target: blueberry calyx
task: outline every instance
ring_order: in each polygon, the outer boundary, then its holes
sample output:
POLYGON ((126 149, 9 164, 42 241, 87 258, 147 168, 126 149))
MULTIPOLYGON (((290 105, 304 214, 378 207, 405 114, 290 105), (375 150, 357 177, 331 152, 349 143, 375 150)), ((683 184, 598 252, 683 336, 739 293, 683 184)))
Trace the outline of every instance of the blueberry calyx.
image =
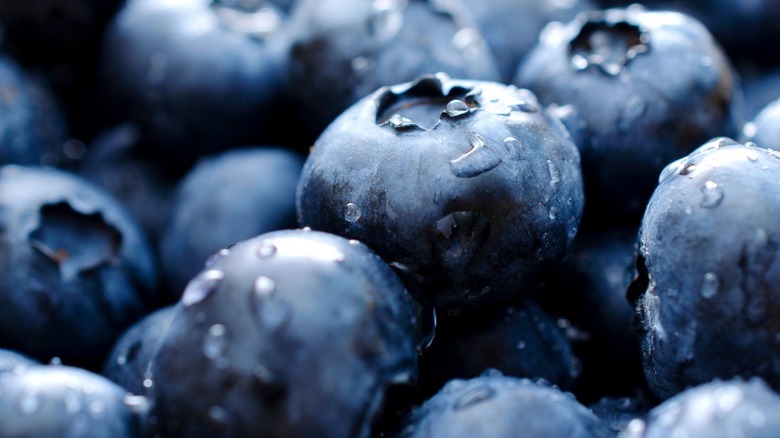
POLYGON ((577 70, 582 71, 594 66, 604 73, 610 76, 616 76, 637 56, 650 50, 649 32, 637 24, 630 22, 627 16, 616 20, 604 12, 587 15, 577 35, 569 42, 568 49, 572 66, 577 70))

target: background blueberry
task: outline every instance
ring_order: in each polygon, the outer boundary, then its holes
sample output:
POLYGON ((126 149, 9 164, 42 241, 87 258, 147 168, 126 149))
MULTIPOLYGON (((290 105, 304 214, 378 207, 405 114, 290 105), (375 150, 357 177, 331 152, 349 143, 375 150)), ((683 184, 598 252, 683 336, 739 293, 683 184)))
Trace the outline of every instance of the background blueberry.
POLYGON ((651 390, 662 399, 668 398, 688 387, 708 382, 715 378, 759 376, 774 386, 780 386, 780 369, 776 345, 779 339, 777 326, 780 262, 776 256, 780 234, 776 218, 780 211, 780 183, 776 176, 780 168, 778 153, 772 150, 740 145, 728 139, 715 139, 665 169, 645 213, 639 238, 638 275, 627 294, 634 303, 639 325, 645 373, 651 390))
POLYGON ((421 75, 443 72, 453 77, 465 79, 500 80, 494 58, 477 29, 465 20, 461 12, 446 8, 431 0, 301 0, 291 18, 291 46, 288 79, 291 98, 295 101, 305 126, 316 136, 334 119, 356 101, 373 92, 379 87, 413 80, 421 75))
POLYGON ((583 202, 578 153, 560 122, 543 111, 532 93, 496 83, 454 80, 442 75, 423 77, 413 82, 380 89, 348 109, 320 136, 305 164, 298 190, 298 217, 301 225, 361 240, 391 264, 403 278, 411 293, 422 303, 455 313, 490 302, 500 302, 530 291, 546 273, 561 262, 578 227, 583 202))
POLYGON ((83 436, 108 436, 120 438, 129 438, 141 436, 148 404, 144 397, 130 397, 124 390, 100 376, 81 369, 63 366, 38 366, 24 368, 14 372, 0 374, 0 421, 3 437, 35 437, 48 438, 60 437, 73 438, 83 436))
POLYGON ((780 149, 780 94, 777 99, 771 102, 758 113, 753 120, 745 125, 743 129, 744 136, 747 140, 766 148, 775 148, 780 149))
POLYGON ((232 2, 193 0, 174 2, 162 2, 155 0, 129 0, 110 25, 103 45, 101 82, 103 87, 102 111, 116 121, 130 120, 139 123, 145 140, 152 144, 158 152, 179 162, 193 159, 199 155, 263 139, 264 132, 273 126, 268 122, 275 111, 275 103, 281 89, 281 77, 285 56, 284 41, 277 36, 283 19, 275 10, 260 2, 253 2, 248 9, 232 2))
POLYGON ((295 191, 303 164, 303 158, 293 151, 277 148, 265 147, 241 149, 228 152, 202 160, 179 184, 176 190, 170 219, 160 241, 162 258, 171 291, 178 297, 189 280, 202 269, 208 257, 218 251, 239 241, 270 231, 296 227, 295 191))
POLYGON ((451 379, 477 377, 488 369, 495 369, 510 377, 542 378, 563 388, 570 388, 579 372, 579 364, 565 335, 555 322, 533 303, 526 301, 519 305, 503 308, 491 308, 455 318, 438 317, 435 336, 429 348, 424 350, 419 360, 420 374, 420 385, 424 394, 433 395, 451 379))
POLYGON ((9 166, 0 168, 0 345, 14 349, 45 361, 56 355, 64 361, 85 364, 100 362, 120 333, 143 314, 155 297, 157 274, 151 251, 144 236, 132 217, 112 197, 80 178, 60 171, 9 166))
POLYGON ((174 309, 172 305, 157 310, 147 315, 128 329, 115 344, 104 365, 101 374, 133 394, 142 395, 147 394, 151 375, 150 370, 152 360, 156 354, 160 344, 165 337, 174 315, 174 309))
POLYGON ((174 312, 170 326, 152 362, 149 386, 154 401, 154 414, 163 434, 178 436, 248 436, 259 432, 272 436, 368 436, 372 421, 379 413, 387 388, 395 384, 408 384, 416 378, 416 330, 411 300, 390 268, 361 243, 314 231, 297 230, 268 233, 233 246, 190 282, 174 312))
POLYGON ((753 379, 746 381, 736 379, 729 381, 714 381, 687 390, 651 410, 646 420, 636 419, 629 423, 622 437, 631 438, 656 438, 676 436, 697 436, 724 437, 728 436, 771 437, 780 433, 780 397, 774 392, 760 379, 753 379))
POLYGON ((591 438, 613 436, 610 430, 589 410, 577 402, 574 397, 544 383, 537 383, 530 380, 505 377, 496 372, 489 372, 482 376, 469 380, 452 380, 437 395, 425 402, 413 416, 408 427, 400 436, 407 437, 473 437, 477 436, 510 437, 521 435, 525 437, 545 437, 558 436, 591 438))
POLYGON ((738 113, 732 103, 740 93, 729 62, 707 30, 694 19, 677 13, 648 11, 638 6, 585 13, 566 25, 549 27, 542 35, 538 46, 528 55, 518 71, 515 83, 532 90, 542 103, 570 107, 564 122, 574 135, 573 140, 581 152, 589 215, 596 221, 637 223, 655 186, 658 174, 667 163, 684 155, 714 136, 733 136, 738 128, 735 118, 738 113))

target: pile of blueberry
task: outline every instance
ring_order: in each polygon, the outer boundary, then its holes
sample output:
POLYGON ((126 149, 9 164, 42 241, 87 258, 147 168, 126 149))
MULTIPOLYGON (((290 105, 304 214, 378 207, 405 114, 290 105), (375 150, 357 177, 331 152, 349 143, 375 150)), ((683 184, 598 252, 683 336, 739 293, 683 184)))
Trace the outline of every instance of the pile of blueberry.
POLYGON ((230 437, 263 436, 387 437, 780 437, 780 262, 780 45, 780 3, 770 0, 647 0, 643 5, 611 0, 0 0, 0 437, 230 437))

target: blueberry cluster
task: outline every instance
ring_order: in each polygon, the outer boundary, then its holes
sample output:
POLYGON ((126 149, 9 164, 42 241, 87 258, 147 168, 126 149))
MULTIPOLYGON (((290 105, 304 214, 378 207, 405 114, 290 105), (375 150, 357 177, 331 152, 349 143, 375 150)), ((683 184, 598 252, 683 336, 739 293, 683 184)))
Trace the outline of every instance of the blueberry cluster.
POLYGON ((642 5, 616 0, 0 0, 0 437, 584 437, 780 437, 780 45, 780 4, 772 0, 646 0, 642 5))

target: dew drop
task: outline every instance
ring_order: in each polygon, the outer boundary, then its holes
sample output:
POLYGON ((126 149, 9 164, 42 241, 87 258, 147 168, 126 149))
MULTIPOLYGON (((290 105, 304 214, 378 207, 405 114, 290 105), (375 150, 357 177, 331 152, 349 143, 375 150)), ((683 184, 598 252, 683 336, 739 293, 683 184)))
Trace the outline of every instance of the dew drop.
POLYGON ((264 240, 259 246, 256 251, 256 255, 261 258, 268 258, 273 256, 277 253, 277 248, 273 241, 269 240, 264 240))
POLYGON ((454 410, 462 410, 488 400, 495 396, 495 391, 491 388, 487 386, 479 386, 468 391, 459 397, 455 402, 453 406, 454 410))
POLYGON ((73 415, 77 413, 82 410, 82 405, 81 398, 76 394, 70 391, 63 400, 66 412, 70 415, 73 415))
POLYGON ((33 414, 39 410, 40 406, 40 401, 36 393, 27 393, 23 395, 20 401, 20 408, 23 413, 28 415, 33 414))
POLYGON ((550 177, 550 181, 551 185, 557 185, 561 179, 561 175, 559 170, 556 166, 551 160, 547 160, 547 164, 548 170, 550 177))
POLYGON ((758 154, 754 151, 748 151, 746 155, 748 160, 754 162, 758 160, 758 154))
POLYGON ((555 207, 551 207, 548 215, 550 220, 555 220, 557 217, 557 210, 555 207))
POLYGON ((144 388, 148 389, 152 388, 153 384, 153 380, 152 379, 147 377, 143 380, 142 384, 144 388))
POLYGON ((744 395, 740 389, 736 387, 727 387, 720 390, 718 396, 718 407, 724 412, 728 412, 732 411, 741 403, 744 398, 744 395))
POLYGON ((701 190, 703 198, 701 202, 700 206, 704 208, 714 208, 718 206, 722 201, 724 196, 723 189, 716 183, 714 181, 708 180, 702 188, 701 190))
POLYGON ((701 292, 702 297, 709 299, 715 296, 719 290, 720 284, 719 280, 715 273, 709 272, 705 274, 701 292))
POLYGON ((445 109, 445 113, 449 116, 453 118, 459 117, 469 113, 469 109, 467 105, 462 101, 457 99, 451 101, 446 105, 445 109))
POLYGON ((264 276, 259 276, 255 282, 254 290, 257 295, 263 296, 267 296, 273 293, 275 289, 276 285, 274 281, 268 277, 264 276))
POLYGON ((208 358, 213 360, 221 357, 227 348, 228 344, 225 327, 220 324, 214 324, 209 329, 203 340, 202 347, 203 354, 208 358))
POLYGON ((375 62, 373 59, 361 56, 358 56, 353 59, 350 64, 353 71, 359 74, 365 73, 370 71, 375 68, 375 62))
POLYGON ((360 218, 362 214, 360 208, 354 203, 351 202, 346 205, 344 212, 344 219, 348 222, 352 223, 357 222, 360 218))
POLYGON ((522 153, 523 151, 523 147, 519 140, 513 137, 506 137, 503 142, 506 152, 508 158, 513 161, 520 161, 523 157, 522 153))
POLYGON ((438 206, 441 202, 442 195, 441 191, 437 190, 434 195, 433 199, 433 203, 438 206))
POLYGON ((477 176, 489 171, 499 165, 502 161, 501 157, 487 145, 482 137, 478 134, 472 131, 472 135, 470 139, 470 150, 454 160, 450 161, 450 169, 454 176, 461 178, 469 178, 477 176))
POLYGON ((186 308, 202 301, 215 290, 224 278, 224 272, 217 270, 208 270, 203 272, 190 281, 185 289, 181 299, 182 303, 186 308))
POLYGON ((214 265, 225 257, 230 254, 230 249, 224 248, 208 257, 205 263, 206 269, 212 268, 214 265))
POLYGON ((521 340, 521 341, 518 342, 516 346, 518 350, 523 350, 527 347, 526 342, 521 340))
POLYGON ((688 163, 683 165, 682 165, 678 175, 680 175, 684 176, 689 175, 695 171, 697 166, 693 163, 688 163))

